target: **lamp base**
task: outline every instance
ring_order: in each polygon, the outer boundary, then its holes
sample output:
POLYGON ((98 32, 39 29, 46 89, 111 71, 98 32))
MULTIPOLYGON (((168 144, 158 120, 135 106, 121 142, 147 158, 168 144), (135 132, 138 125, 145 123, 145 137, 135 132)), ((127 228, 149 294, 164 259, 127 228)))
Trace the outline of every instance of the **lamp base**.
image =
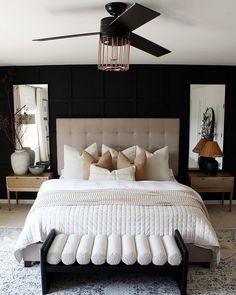
POLYGON ((205 164, 208 160, 208 158, 206 157, 199 156, 198 158, 198 162, 199 170, 201 171, 205 171, 205 164))
POLYGON ((204 164, 206 174, 212 176, 216 176, 218 171, 218 162, 214 159, 216 158, 208 158, 208 159, 204 164))

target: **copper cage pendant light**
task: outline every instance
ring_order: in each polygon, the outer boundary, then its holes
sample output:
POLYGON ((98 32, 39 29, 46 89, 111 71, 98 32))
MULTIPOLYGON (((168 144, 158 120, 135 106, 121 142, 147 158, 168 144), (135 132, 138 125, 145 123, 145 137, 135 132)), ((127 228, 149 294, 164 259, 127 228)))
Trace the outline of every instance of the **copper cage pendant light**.
POLYGON ((101 35, 99 40, 98 63, 98 69, 106 71, 126 71, 129 69, 130 51, 130 41, 128 35, 124 36, 117 36, 101 35))
POLYGON ((99 40, 98 61, 98 69, 105 71, 126 71, 129 69, 130 51, 130 34, 119 29, 113 28, 109 25, 116 18, 112 17, 106 17, 101 20, 101 27, 100 31, 101 31, 99 40))

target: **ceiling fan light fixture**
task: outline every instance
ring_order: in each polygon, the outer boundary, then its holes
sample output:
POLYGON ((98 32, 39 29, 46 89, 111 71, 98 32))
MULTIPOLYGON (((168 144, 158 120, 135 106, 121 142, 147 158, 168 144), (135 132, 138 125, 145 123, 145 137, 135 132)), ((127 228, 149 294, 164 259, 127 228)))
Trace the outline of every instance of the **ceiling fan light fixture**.
POLYGON ((106 10, 111 16, 102 18, 100 22, 100 32, 93 32, 59 36, 36 39, 32 41, 45 41, 88 36, 99 35, 98 64, 98 69, 105 71, 125 71, 129 70, 130 56, 130 45, 149 54, 159 57, 169 53, 169 50, 132 32, 160 15, 160 13, 137 3, 134 3, 128 6, 126 3, 120 2, 112 2, 105 5, 106 10))
POLYGON ((98 68, 99 70, 108 71, 125 71, 129 70, 130 54, 130 40, 128 35, 122 36, 118 36, 100 35, 99 41, 98 60, 98 68))

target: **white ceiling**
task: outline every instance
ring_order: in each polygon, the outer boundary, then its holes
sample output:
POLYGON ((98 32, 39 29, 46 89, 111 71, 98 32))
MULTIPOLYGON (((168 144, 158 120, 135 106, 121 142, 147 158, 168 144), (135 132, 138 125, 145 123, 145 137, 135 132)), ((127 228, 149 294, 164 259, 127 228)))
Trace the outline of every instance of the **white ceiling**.
MULTIPOLYGON (((105 10, 104 5, 110 1, 98 0, 20 0, 0 0, 0 66, 15 65, 43 65, 66 64, 97 64, 97 58, 98 36, 84 37, 44 42, 31 42, 34 38, 99 31, 101 18, 109 16, 105 10)), ((170 54, 157 58, 135 48, 131 47, 131 63, 136 64, 191 64, 220 65, 236 65, 236 0, 150 0, 146 1, 138 1, 138 3, 160 12, 160 16, 139 28, 134 32, 172 51, 170 54)))

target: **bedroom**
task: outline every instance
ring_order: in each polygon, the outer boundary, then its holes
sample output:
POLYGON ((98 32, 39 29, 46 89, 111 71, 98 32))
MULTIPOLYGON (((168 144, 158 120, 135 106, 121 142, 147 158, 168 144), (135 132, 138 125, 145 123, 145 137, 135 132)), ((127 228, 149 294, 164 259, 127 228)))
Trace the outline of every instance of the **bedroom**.
MULTIPOLYGON (((52 43, 36 44, 30 44, 33 38, 91 31, 96 30, 100 19, 106 15, 103 1, 91 3, 87 6, 83 3, 73 1, 68 5, 61 1, 47 6, 46 1, 36 7, 27 1, 23 1, 28 8, 19 6, 14 11, 10 5, 5 3, 0 22, 4 21, 4 38, 13 36, 13 40, 3 39, 4 48, 1 44, 1 65, 0 69, 1 77, 10 69, 14 68, 13 85, 28 84, 48 84, 49 106, 50 157, 52 170, 57 173, 56 140, 56 118, 180 118, 180 136, 179 171, 178 180, 185 184, 188 167, 190 88, 190 84, 226 84, 225 99, 224 152, 223 169, 235 177, 236 169, 234 153, 236 147, 235 132, 231 131, 235 124, 235 97, 236 91, 235 80, 236 76, 234 46, 234 18, 233 13, 235 5, 233 1, 222 7, 221 1, 209 1, 202 7, 198 7, 198 1, 191 1, 191 5, 183 1, 178 5, 170 1, 159 1, 157 6, 156 1, 139 3, 161 12, 161 16, 143 26, 139 31, 141 35, 158 43, 172 51, 169 55, 157 58, 132 48, 130 69, 126 72, 104 72, 96 70, 98 37, 87 37, 83 39, 59 40, 52 43), (19 39, 20 33, 16 30, 17 25, 21 33, 26 31, 29 36, 23 36, 25 43, 19 39), (193 39, 186 38, 187 32, 183 29, 190 30, 189 35, 195 34, 193 39), (94 16, 94 21, 83 21, 89 15, 94 16), (26 14, 27 9, 32 9, 30 16, 26 14), (18 14, 25 16, 18 21, 18 14), (198 29, 202 22, 206 27, 198 29), (35 24, 33 18, 40 20, 35 24), (19 43, 10 43, 14 40, 19 43), (211 13, 214 7, 214 15, 211 13), (10 29, 11 34, 7 33, 10 29)), ((0 175, 2 212, 6 207, 6 191, 5 178, 11 171, 10 156, 13 151, 6 137, 1 134, 1 144, 0 175)), ((1 88, 0 111, 4 115, 8 112, 7 97, 1 88)), ((205 197, 217 205, 221 200, 221 196, 209 194, 205 197)), ((23 199, 33 199, 35 195, 23 193, 19 195, 19 207, 23 199)), ((228 215, 228 206, 224 215, 228 215)), ((12 194, 12 205, 14 197, 12 194)))

